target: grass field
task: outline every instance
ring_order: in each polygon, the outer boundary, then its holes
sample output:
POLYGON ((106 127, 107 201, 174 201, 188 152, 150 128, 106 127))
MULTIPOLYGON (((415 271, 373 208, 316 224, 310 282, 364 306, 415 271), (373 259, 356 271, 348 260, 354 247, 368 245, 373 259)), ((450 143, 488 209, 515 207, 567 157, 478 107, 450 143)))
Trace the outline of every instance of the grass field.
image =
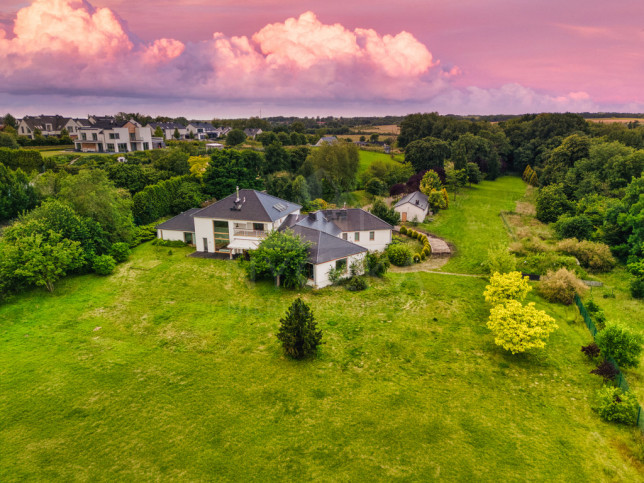
MULTIPOLYGON (((146 244, 135 250, 130 261, 119 266, 115 274, 104 278, 92 275, 69 278, 59 283, 53 295, 37 289, 12 298, 0 307, 0 481, 146 481, 161 480, 352 481, 431 480, 488 481, 641 481, 643 476, 638 432, 602 422, 589 407, 598 382, 578 349, 590 336, 572 307, 550 305, 533 295, 528 297, 555 317, 559 325, 545 351, 514 357, 497 348, 485 324, 488 310, 481 295, 485 279, 425 273, 390 274, 364 292, 352 293, 340 288, 297 292, 278 290, 269 283, 249 283, 236 262, 188 258, 189 248, 169 249, 146 244), (325 339, 317 359, 297 363, 284 358, 275 337, 281 315, 298 294, 311 304, 325 339)), ((468 191, 459 209, 486 202, 489 211, 505 207, 521 190, 521 180, 504 178, 468 191)), ((464 234, 443 221, 440 227, 461 243, 487 234, 500 243, 504 225, 491 212, 479 225, 465 219, 464 234)), ((475 253, 475 249, 464 246, 460 253, 475 253)), ((480 251, 485 244, 471 240, 480 251)), ((450 223, 464 224, 455 215, 450 223)))
POLYGON ((400 155, 392 157, 391 155, 379 152, 372 151, 360 150, 359 153, 360 158, 359 159, 358 175, 359 179, 361 176, 368 168, 373 162, 377 160, 382 161, 386 163, 395 163, 404 161, 404 156, 400 155))
POLYGON ((78 152, 67 150, 45 150, 40 152, 43 158, 46 158, 61 155, 87 156, 92 155, 111 155, 115 153, 90 153, 78 152))
POLYGON ((439 212, 431 223, 421 224, 420 227, 445 239, 456 247, 456 253, 443 268, 444 271, 462 273, 484 273, 482 263, 486 260, 489 248, 508 245, 508 235, 500 217, 500 212, 513 210, 516 202, 525 192, 525 184, 519 177, 502 177, 495 181, 484 181, 469 188, 463 188, 454 201, 454 197, 451 193, 449 209, 439 212))

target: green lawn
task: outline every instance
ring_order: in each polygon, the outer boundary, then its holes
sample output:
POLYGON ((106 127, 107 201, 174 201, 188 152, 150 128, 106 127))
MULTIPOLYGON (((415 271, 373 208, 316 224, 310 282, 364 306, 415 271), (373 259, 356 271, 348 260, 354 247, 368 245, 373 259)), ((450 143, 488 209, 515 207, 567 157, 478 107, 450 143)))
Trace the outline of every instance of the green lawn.
POLYGON ((386 163, 394 163, 401 162, 405 159, 401 156, 396 156, 392 159, 391 155, 380 152, 361 150, 359 152, 359 157, 358 178, 361 178, 361 176, 368 168, 375 160, 383 161, 386 163))
POLYGON ((0 309, 0 481, 149 481, 153 480, 324 481, 458 480, 463 481, 641 481, 642 474, 633 454, 637 432, 601 422, 588 405, 598 383, 578 349, 590 337, 572 307, 551 306, 532 296, 556 318, 560 327, 544 352, 514 357, 497 348, 484 324, 488 312, 481 295, 486 281, 476 278, 424 273, 390 274, 359 294, 336 288, 296 293, 275 288, 269 283, 250 284, 236 262, 187 258, 190 249, 166 249, 147 244, 136 249, 130 261, 110 277, 80 276, 60 282, 54 295, 37 289, 8 300, 0 309), (297 362, 285 359, 275 338, 279 319, 299 293, 312 305, 326 341, 317 360, 297 362))
POLYGON ((43 158, 47 158, 60 155, 72 155, 79 156, 100 155, 110 155, 115 153, 90 153, 78 152, 66 150, 44 150, 40 152, 43 158))
POLYGON ((506 228, 500 216, 500 212, 513 210, 517 199, 521 198, 525 191, 525 184, 519 177, 503 177, 493 181, 484 181, 477 185, 462 189, 454 202, 454 195, 450 194, 450 208, 439 212, 431 223, 421 224, 420 227, 445 239, 456 247, 455 254, 442 269, 444 271, 462 273, 485 273, 481 264, 486 260, 489 249, 498 246, 507 246, 509 240, 506 228))

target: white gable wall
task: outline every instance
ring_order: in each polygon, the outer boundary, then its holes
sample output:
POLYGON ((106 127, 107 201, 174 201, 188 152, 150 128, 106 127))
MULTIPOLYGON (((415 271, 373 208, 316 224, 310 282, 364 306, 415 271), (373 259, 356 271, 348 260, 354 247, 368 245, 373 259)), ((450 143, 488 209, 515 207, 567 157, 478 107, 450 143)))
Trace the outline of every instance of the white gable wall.
POLYGON ((340 235, 340 238, 344 239, 344 234, 346 233, 347 237, 346 240, 366 248, 370 251, 383 251, 392 240, 392 230, 389 229, 385 230, 373 230, 359 231, 359 240, 356 240, 355 231, 348 232, 344 232, 340 235), (370 232, 374 231, 374 240, 370 240, 370 232))
MULTIPOLYGON (((309 281, 309 284, 313 284, 317 288, 322 288, 331 285, 328 275, 330 269, 335 268, 336 264, 336 260, 335 260, 314 265, 314 277, 313 282, 309 281)), ((366 253, 363 252, 358 254, 347 257, 347 269, 346 276, 348 277, 350 273, 350 266, 354 263, 359 262, 364 259, 366 253)))
POLYGON ((414 221, 414 218, 416 218, 418 222, 422 222, 428 214, 429 209, 427 208, 424 210, 414 204, 410 203, 405 203, 393 209, 401 215, 401 221, 403 217, 402 213, 407 213, 406 221, 414 221))

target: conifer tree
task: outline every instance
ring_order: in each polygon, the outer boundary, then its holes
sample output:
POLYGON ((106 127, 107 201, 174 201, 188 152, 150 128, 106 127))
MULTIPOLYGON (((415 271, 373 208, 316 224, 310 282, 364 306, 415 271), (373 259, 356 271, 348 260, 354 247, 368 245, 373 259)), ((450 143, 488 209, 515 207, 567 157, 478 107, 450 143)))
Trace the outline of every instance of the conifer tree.
POLYGON ((286 354, 295 359, 301 359, 316 353, 317 347, 321 342, 322 336, 322 332, 318 330, 310 306, 303 302, 301 298, 297 298, 289 308, 285 317, 280 319, 281 325, 277 337, 281 342, 286 354))

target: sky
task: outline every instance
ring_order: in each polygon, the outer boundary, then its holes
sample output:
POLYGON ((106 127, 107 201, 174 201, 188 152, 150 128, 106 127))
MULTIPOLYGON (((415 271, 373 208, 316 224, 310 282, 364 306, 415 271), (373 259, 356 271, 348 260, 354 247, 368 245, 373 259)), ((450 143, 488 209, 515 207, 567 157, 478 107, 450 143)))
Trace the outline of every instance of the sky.
POLYGON ((281 0, 35 0, 31 1, 3 0, 0 4, 0 112, 10 112, 16 116, 57 113, 75 116, 123 111, 197 118, 293 115, 310 116, 398 115, 434 111, 444 114, 516 114, 530 112, 601 111, 644 112, 644 2, 638 0, 599 1, 595 0, 368 0, 341 1, 281 0))

